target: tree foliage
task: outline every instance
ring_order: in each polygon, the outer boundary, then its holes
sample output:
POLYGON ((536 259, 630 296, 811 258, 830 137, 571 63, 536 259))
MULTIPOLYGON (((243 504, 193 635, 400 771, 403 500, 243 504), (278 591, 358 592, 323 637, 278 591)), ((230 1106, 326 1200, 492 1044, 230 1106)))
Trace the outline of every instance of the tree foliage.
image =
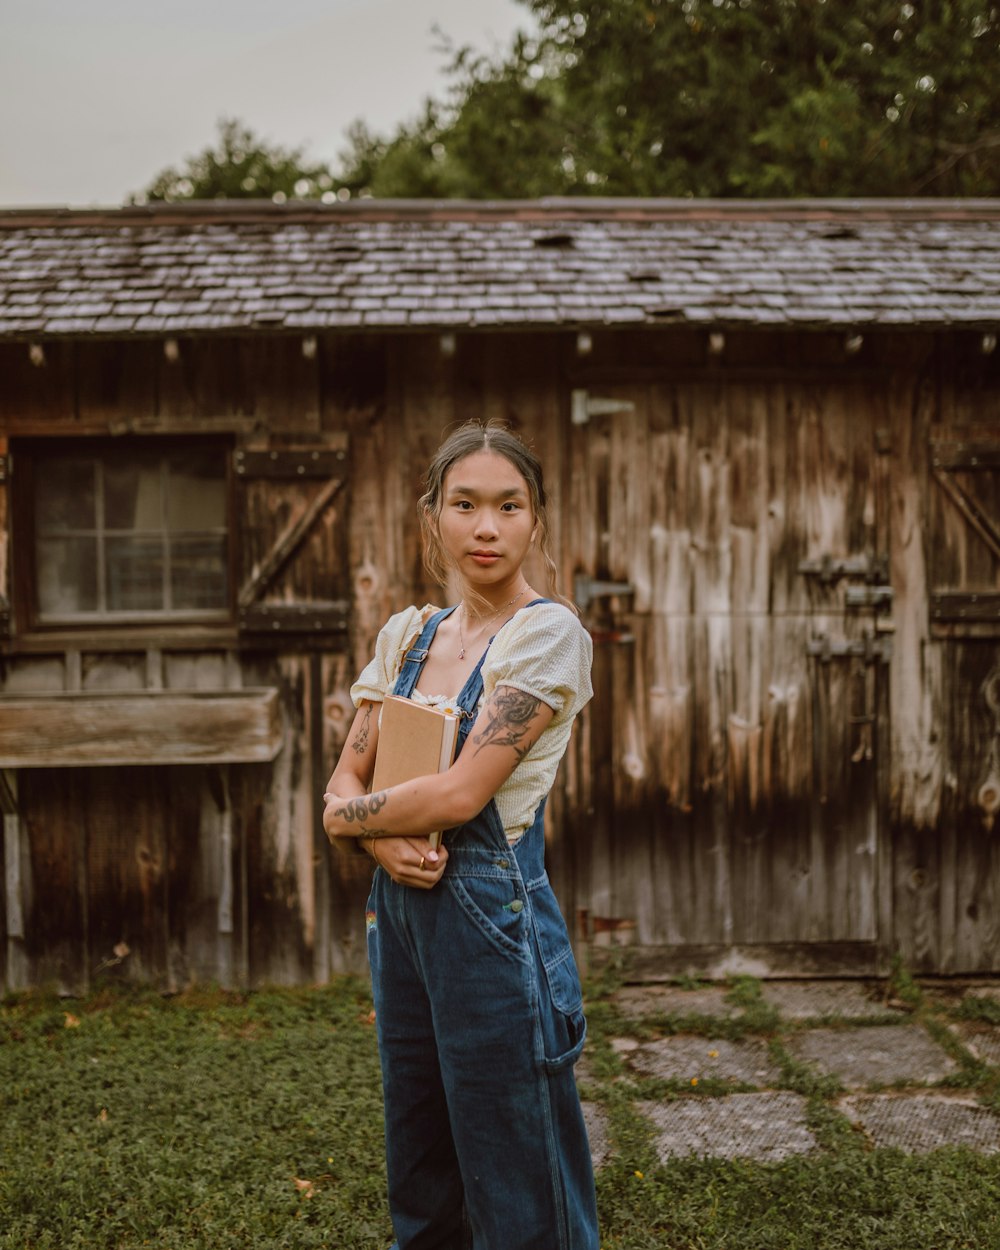
POLYGON ((180 169, 166 168, 132 202, 257 198, 278 200, 319 198, 333 195, 334 180, 327 166, 305 162, 303 149, 290 149, 268 144, 236 119, 224 119, 219 122, 217 144, 188 159, 180 169))
POLYGON ((428 102, 417 120, 382 138, 358 123, 351 131, 339 182, 355 193, 389 196, 504 198, 574 195, 736 197, 1000 195, 1000 10, 988 0, 589 0, 523 0, 540 23, 537 37, 518 36, 505 54, 487 58, 464 48, 452 56, 448 99, 428 102))

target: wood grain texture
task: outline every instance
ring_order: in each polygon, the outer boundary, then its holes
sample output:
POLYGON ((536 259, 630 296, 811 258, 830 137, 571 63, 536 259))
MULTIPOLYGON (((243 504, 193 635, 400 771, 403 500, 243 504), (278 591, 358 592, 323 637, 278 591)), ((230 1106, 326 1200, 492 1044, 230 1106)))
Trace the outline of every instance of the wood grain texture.
POLYGON ((65 768, 146 763, 155 765, 265 761, 273 759, 281 747, 278 699, 274 689, 221 692, 144 691, 137 693, 80 693, 34 696, 25 694, 0 696, 0 766, 12 768, 65 768))
MULTIPOLYGON (((896 952, 917 972, 1000 972, 997 719, 993 706, 1000 637, 994 623, 934 625, 928 607, 933 592, 1000 591, 1000 560, 931 473, 934 441, 948 441, 948 471, 982 513, 1000 522, 1000 468, 965 464, 956 445, 993 446, 1000 433, 1000 364, 969 351, 958 335, 868 334, 860 358, 846 359, 839 335, 727 331, 724 353, 711 357, 703 333, 676 327, 661 331, 594 331, 591 353, 579 357, 573 334, 460 333, 449 355, 436 335, 323 335, 309 358, 297 336, 185 340, 172 361, 157 343, 46 343, 44 366, 32 365, 25 344, 0 344, 0 433, 12 446, 11 564, 17 565, 19 439, 207 433, 236 450, 349 445, 346 482, 266 586, 271 602, 349 601, 349 637, 291 637, 268 647, 236 630, 92 628, 12 638, 0 687, 0 760, 19 761, 21 937, 8 939, 6 983, 86 985, 118 940, 104 911, 121 908, 135 954, 100 975, 145 976, 160 984, 306 982, 364 968, 363 910, 371 861, 332 854, 318 825, 322 791, 353 715, 349 691, 387 615, 409 603, 454 601, 458 588, 432 586, 421 566, 416 504, 428 458, 446 433, 466 417, 507 419, 537 448, 546 470, 554 553, 564 593, 578 577, 628 584, 630 592, 593 597, 582 617, 594 640, 594 700, 580 718, 546 811, 549 869, 580 949, 626 946, 647 976, 672 971, 837 972, 885 970, 896 952), (802 562, 884 559, 894 598, 883 610, 846 603, 875 578, 803 573, 802 562), (569 396, 577 387, 627 406, 575 426, 569 396), (892 642, 886 658, 835 651, 892 642), (266 708, 255 703, 258 687, 278 692, 266 708), (829 655, 810 653, 825 636, 829 655)), ((322 481, 234 481, 234 586, 245 583, 316 500, 322 481)))

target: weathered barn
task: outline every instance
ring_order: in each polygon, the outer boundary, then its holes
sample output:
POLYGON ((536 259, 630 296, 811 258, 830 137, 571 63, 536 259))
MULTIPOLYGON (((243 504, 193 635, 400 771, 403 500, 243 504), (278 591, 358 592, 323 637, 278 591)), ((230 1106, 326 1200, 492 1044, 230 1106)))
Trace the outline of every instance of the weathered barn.
POLYGON ((5 888, 0 903, 4 984, 82 988, 103 972, 162 984, 309 982, 364 965, 361 920, 369 861, 330 852, 320 827, 321 792, 351 714, 347 691, 388 611, 443 595, 421 573, 414 508, 421 468, 446 427, 465 416, 506 417, 533 440, 547 463, 558 566, 595 639, 595 699, 579 725, 549 812, 549 866, 579 942, 627 944, 639 972, 874 973, 896 954, 921 973, 1000 972, 1000 365, 1000 202, 563 202, 510 204, 201 205, 0 214, 0 588, 3 630, 0 723, 5 888))

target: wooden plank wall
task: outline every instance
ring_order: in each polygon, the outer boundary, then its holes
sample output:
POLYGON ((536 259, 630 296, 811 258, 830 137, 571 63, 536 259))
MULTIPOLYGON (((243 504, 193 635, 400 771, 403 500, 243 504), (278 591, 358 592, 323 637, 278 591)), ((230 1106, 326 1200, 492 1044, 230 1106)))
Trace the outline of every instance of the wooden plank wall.
MULTIPOLYGON (((149 769, 122 767, 19 773, 19 819, 25 847, 17 889, 25 905, 25 938, 7 940, 9 985, 52 983, 63 989, 79 989, 99 975, 132 977, 175 988, 194 980, 238 984, 312 981, 324 964, 316 953, 317 899, 329 909, 325 859, 316 859, 323 762, 311 746, 323 716, 323 672, 342 690, 346 664, 309 650, 281 651, 223 629, 165 634, 117 629, 52 639, 6 657, 3 690, 22 694, 65 690, 228 689, 257 685, 279 690, 285 743, 274 764, 149 769)), ((0 432, 11 438, 151 434, 215 434, 237 447, 313 445, 351 425, 352 408, 337 406, 335 392, 323 420, 321 360, 303 353, 300 339, 182 341, 174 357, 158 343, 47 343, 44 366, 33 365, 23 344, 0 348, 0 432)), ((346 514, 338 505, 327 510, 297 559, 272 588, 276 597, 350 598, 346 514)), ((233 573, 249 568, 267 543, 305 508, 316 483, 273 486, 263 501, 254 485, 242 493, 245 516, 236 529, 245 546, 233 573)))
MULTIPOLYGON (((893 662, 893 723, 894 797, 892 820, 894 859, 893 912, 896 942, 913 969, 947 974, 1000 968, 1000 858, 996 820, 1000 789, 1000 631, 994 626, 932 625, 920 606, 934 591, 997 592, 1000 588, 1000 562, 929 473, 931 436, 970 437, 1000 446, 1000 378, 966 344, 939 343, 935 371, 901 383, 893 414, 893 453, 908 469, 893 481, 894 559, 893 582, 897 587, 897 652, 893 662)), ((994 469, 955 475, 996 525, 1000 519, 1000 472, 994 469)))
MULTIPOLYGON (((0 347, 0 435, 215 432, 242 445, 291 445, 348 435, 351 485, 275 592, 351 599, 351 637, 335 648, 252 646, 232 635, 198 647, 93 638, 7 656, 4 690, 276 687, 280 691, 286 745, 274 763, 203 768, 70 770, 55 785, 29 770, 18 774, 25 936, 7 941, 7 981, 79 987, 97 974, 141 976, 163 984, 305 982, 364 967, 363 907, 370 871, 366 858, 329 853, 319 827, 320 794, 353 715, 348 690, 387 614, 409 602, 448 601, 421 570, 415 506, 422 469, 444 431, 466 417, 502 416, 531 437, 546 464, 554 545, 565 592, 577 574, 631 584, 633 594, 594 600, 585 616, 595 635, 595 701, 580 722, 548 810, 550 869, 575 932, 631 946, 636 965, 656 974, 735 967, 768 972, 874 971, 896 950, 920 972, 1000 971, 998 842, 982 806, 1000 743, 998 638, 943 635, 928 623, 931 586, 997 585, 998 570, 933 492, 926 466, 931 425, 1000 424, 996 363, 959 359, 938 340, 886 335, 849 360, 835 336, 730 335, 722 360, 710 358, 701 333, 597 334, 590 357, 577 357, 572 336, 460 336, 452 355, 432 336, 328 338, 307 358, 298 339, 184 342, 172 363, 157 344, 48 344, 43 369, 18 344, 0 347), (820 634, 855 642, 876 629, 875 613, 844 611, 844 584, 802 576, 801 561, 887 551, 895 604, 879 627, 894 645, 889 663, 809 656, 808 641, 820 634), (633 407, 577 426, 570 421, 570 391, 582 387, 633 407)), ((308 499, 257 491, 257 520, 275 531, 308 499)), ((984 507, 1000 506, 996 475, 981 485, 984 507)))

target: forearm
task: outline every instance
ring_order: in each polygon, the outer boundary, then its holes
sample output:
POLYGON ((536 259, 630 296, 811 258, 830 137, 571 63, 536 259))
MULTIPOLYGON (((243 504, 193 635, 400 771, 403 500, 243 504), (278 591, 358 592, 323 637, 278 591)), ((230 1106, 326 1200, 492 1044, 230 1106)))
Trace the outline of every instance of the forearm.
POLYGON ((365 838, 424 835, 464 823, 474 815, 473 800, 463 793, 453 777, 448 772, 419 778, 371 795, 334 790, 329 794, 323 825, 330 837, 349 836, 365 838))

